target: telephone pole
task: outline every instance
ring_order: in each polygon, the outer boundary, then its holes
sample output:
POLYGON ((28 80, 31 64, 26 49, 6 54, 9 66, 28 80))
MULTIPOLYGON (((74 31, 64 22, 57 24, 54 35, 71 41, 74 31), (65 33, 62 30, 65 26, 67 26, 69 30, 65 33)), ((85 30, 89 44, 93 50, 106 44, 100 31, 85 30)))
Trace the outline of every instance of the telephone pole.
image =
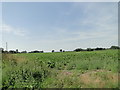
POLYGON ((6 51, 8 51, 8 45, 6 41, 6 51))

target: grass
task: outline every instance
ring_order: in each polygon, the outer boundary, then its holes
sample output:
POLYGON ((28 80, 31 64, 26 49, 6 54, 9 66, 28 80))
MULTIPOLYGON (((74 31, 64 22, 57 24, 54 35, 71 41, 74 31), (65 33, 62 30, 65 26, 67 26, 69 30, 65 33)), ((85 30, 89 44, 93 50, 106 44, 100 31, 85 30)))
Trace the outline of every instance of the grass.
POLYGON ((117 88, 118 86, 118 50, 104 50, 100 51, 91 51, 75 52, 71 52, 43 53, 37 53, 17 54, 3 54, 3 67, 2 65, 3 71, 3 80, 2 82, 3 88, 26 88, 24 87, 33 88, 117 88))

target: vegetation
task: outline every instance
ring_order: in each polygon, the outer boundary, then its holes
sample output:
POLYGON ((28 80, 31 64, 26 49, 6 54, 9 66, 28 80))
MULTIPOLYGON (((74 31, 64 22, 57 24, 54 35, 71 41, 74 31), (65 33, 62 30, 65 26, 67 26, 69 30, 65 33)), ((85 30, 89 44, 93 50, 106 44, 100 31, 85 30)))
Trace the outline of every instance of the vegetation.
MULTIPOLYGON (((114 49, 120 49, 120 47, 118 46, 112 46, 109 48, 97 48, 99 47, 95 48, 88 48, 86 49, 78 48, 73 51, 79 52, 80 51, 94 51, 101 50, 114 49)), ((5 52, 3 48, 0 48, 0 52, 5 53, 9 53, 13 54, 18 53, 44 53, 44 51, 40 51, 36 50, 28 52, 27 51, 23 51, 19 52, 17 48, 15 52, 15 50, 6 51, 5 52)), ((65 50, 60 49, 60 52, 65 52, 65 50)), ((55 50, 53 50, 50 52, 55 52, 55 50)))
POLYGON ((110 49, 120 49, 120 47, 118 46, 111 46, 110 49))
POLYGON ((118 88, 118 50, 114 50, 112 49, 110 50, 101 50, 95 51, 89 52, 91 51, 71 52, 64 52, 44 53, 27 53, 7 54, 3 53, 3 62, 2 66, 3 72, 3 79, 2 84, 4 89, 11 88, 118 88))

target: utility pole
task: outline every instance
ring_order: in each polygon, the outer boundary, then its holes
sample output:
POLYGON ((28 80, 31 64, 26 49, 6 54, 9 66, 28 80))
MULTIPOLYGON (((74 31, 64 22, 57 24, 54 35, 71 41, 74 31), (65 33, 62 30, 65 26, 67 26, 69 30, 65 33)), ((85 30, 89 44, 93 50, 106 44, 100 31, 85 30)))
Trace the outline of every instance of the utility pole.
POLYGON ((8 45, 6 41, 6 51, 8 51, 8 45))

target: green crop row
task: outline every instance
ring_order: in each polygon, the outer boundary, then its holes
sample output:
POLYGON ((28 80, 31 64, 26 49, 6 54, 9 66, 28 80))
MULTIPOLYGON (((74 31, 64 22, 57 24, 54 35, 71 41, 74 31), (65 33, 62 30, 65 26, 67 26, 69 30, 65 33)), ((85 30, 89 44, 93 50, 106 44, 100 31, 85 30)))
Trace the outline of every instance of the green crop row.
POLYGON ((4 89, 11 88, 57 88, 72 88, 72 87, 76 88, 89 87, 87 88, 94 87, 118 87, 117 79, 118 67, 118 50, 104 50, 102 51, 90 51, 76 52, 72 52, 46 53, 36 53, 16 54, 3 54, 2 67, 2 86, 4 89), (93 74, 94 77, 99 77, 99 79, 90 78, 92 77, 92 76, 88 74, 87 75, 84 73, 91 72, 93 71, 97 71, 98 74, 93 74), (84 77, 83 78, 85 77, 80 75, 86 75, 84 76, 89 77, 90 80, 88 81, 91 83, 87 83, 80 77, 84 77), (94 82, 99 82, 96 86, 93 84, 96 84, 89 81, 91 81, 92 80, 99 80, 94 82), (102 81, 103 85, 99 86, 99 83, 101 83, 102 81), (99 74, 101 72, 104 74, 99 74), (76 82, 74 82, 78 80, 80 81, 76 82), (112 80, 114 80, 113 84, 112 81, 112 80))

